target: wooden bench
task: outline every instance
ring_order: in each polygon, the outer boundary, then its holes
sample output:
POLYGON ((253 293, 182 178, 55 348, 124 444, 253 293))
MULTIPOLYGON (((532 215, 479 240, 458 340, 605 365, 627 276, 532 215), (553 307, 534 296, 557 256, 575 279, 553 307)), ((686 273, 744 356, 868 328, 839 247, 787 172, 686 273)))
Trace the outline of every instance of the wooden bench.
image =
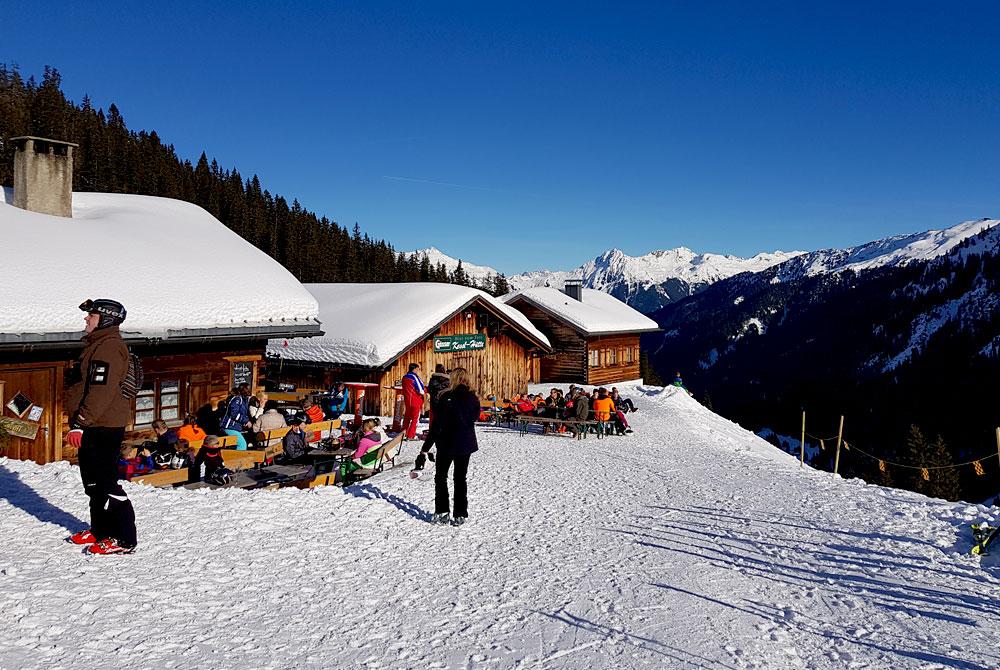
POLYGON ((519 414, 513 419, 517 424, 520 435, 523 436, 528 433, 528 425, 535 424, 546 426, 553 426, 582 427, 583 430, 574 431, 576 439, 586 439, 587 435, 592 427, 596 428, 596 432, 598 439, 602 438, 604 433, 600 426, 601 422, 590 420, 562 419, 535 416, 526 414, 519 414))
POLYGON ((404 434, 401 432, 380 445, 377 449, 373 467, 369 468, 362 468, 349 473, 342 485, 347 486, 359 480, 369 478, 378 473, 382 472, 386 464, 395 465, 395 458, 397 457, 402 446, 404 434))

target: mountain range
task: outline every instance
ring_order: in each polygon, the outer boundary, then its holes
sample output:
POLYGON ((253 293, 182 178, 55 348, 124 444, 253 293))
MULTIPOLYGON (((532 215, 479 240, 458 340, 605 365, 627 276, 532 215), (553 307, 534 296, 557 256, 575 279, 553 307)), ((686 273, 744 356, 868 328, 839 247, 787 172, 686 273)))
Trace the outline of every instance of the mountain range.
MULTIPOLYGON (((795 278, 851 270, 858 271, 888 266, 899 266, 940 256, 980 230, 991 225, 989 220, 965 222, 949 228, 886 238, 844 249, 828 249, 811 252, 797 251, 779 251, 760 253, 749 258, 710 253, 698 253, 686 247, 655 251, 639 256, 631 256, 618 249, 611 249, 571 270, 542 270, 519 273, 506 278, 511 290, 546 285, 561 287, 566 279, 582 279, 584 286, 609 293, 640 311, 648 314, 683 298, 696 294, 716 282, 744 273, 760 273, 771 268, 778 268, 774 281, 789 281, 795 278)), ((432 265, 442 264, 452 272, 460 261, 435 247, 405 253, 428 257, 432 265)), ((500 274, 495 268, 462 260, 462 266, 467 276, 480 282, 500 274)))

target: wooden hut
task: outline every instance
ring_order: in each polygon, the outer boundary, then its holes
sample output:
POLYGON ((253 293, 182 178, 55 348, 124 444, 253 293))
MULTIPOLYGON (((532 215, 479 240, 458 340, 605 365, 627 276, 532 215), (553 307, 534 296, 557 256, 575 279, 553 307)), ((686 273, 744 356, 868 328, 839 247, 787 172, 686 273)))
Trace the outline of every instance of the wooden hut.
POLYGON ((550 341, 553 351, 539 359, 538 382, 571 383, 594 385, 607 385, 639 379, 640 334, 657 331, 658 327, 654 321, 607 293, 582 287, 580 281, 567 281, 563 291, 550 287, 534 287, 516 291, 501 298, 505 303, 523 313, 550 341))
POLYGON ((447 368, 463 367, 468 370, 481 398, 494 394, 500 398, 527 391, 527 385, 537 380, 532 375, 538 357, 550 351, 548 340, 520 313, 482 291, 456 285, 423 282, 390 284, 307 284, 319 303, 324 336, 306 339, 273 339, 268 347, 268 377, 303 388, 329 388, 336 380, 378 383, 381 393, 366 395, 365 412, 392 415, 396 387, 412 362, 421 363, 425 382, 439 362, 447 368))
POLYGON ((112 298, 124 304, 129 314, 120 328, 132 352, 141 358, 146 382, 133 406, 130 437, 149 433, 149 424, 157 417, 177 426, 186 413, 213 406, 237 383, 261 384, 261 363, 268 338, 320 334, 317 303, 298 281, 276 262, 243 240, 200 207, 185 202, 144 196, 88 193, 72 193, 72 218, 22 209, 9 189, 0 191, 0 237, 3 241, 0 283, 5 302, 0 314, 0 424, 11 435, 4 447, 7 456, 43 463, 76 456, 62 440, 69 426, 64 401, 67 374, 82 349, 84 313, 77 308, 87 298, 112 298))

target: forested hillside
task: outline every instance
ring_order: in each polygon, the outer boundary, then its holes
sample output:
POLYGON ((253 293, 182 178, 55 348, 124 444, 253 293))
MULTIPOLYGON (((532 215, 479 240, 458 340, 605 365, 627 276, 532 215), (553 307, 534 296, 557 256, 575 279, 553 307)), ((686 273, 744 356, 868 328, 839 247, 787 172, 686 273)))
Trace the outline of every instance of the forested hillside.
MULTIPOLYGON (((652 363, 665 375, 680 369, 693 393, 720 413, 753 429, 769 428, 798 442, 803 407, 807 413, 807 433, 826 439, 837 434, 839 415, 845 415, 845 436, 856 448, 842 452, 839 472, 882 484, 913 489, 948 499, 978 500, 997 494, 998 462, 994 430, 1000 423, 997 380, 1000 375, 1000 232, 994 228, 967 240, 951 253, 935 260, 860 272, 848 271, 781 281, 782 266, 730 278, 653 314, 665 332, 646 337, 652 363), (982 473, 971 463, 951 470, 946 467, 983 458, 982 473), (916 468, 928 468, 927 478, 916 468)), ((815 448, 814 466, 832 470, 834 440, 827 439, 824 452, 815 448)))
POLYGON ((13 185, 13 148, 8 138, 28 134, 79 143, 74 156, 74 190, 151 195, 186 200, 204 208, 235 232, 277 260, 303 282, 377 282, 438 281, 473 285, 498 295, 507 291, 506 281, 501 274, 476 282, 467 277, 461 267, 450 272, 443 264, 434 265, 425 257, 397 253, 388 241, 370 238, 356 223, 351 230, 304 208, 297 200, 268 192, 256 175, 245 177, 235 168, 225 169, 203 152, 195 164, 178 156, 170 143, 162 140, 155 131, 130 130, 116 105, 112 104, 106 110, 94 107, 86 95, 78 105, 64 97, 58 70, 46 67, 41 82, 23 78, 17 68, 0 64, 0 186, 13 185))

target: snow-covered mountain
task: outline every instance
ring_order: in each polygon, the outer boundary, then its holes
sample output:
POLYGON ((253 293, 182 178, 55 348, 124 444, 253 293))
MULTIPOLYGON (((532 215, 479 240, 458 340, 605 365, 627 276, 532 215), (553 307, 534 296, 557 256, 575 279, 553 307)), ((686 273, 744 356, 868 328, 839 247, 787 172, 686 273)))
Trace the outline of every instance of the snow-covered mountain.
POLYGON ((673 249, 655 251, 641 256, 633 257, 618 249, 612 249, 572 270, 527 272, 509 277, 508 281, 513 289, 544 285, 560 287, 566 279, 582 279, 585 287, 607 292, 642 312, 649 312, 694 293, 717 281, 744 272, 757 272, 800 255, 805 252, 784 252, 762 253, 750 258, 708 253, 698 253, 684 246, 673 249))
MULTIPOLYGON (((433 246, 427 248, 403 253, 407 256, 415 255, 419 258, 427 256, 431 264, 435 266, 442 263, 450 271, 454 271, 457 267, 459 263, 459 259, 450 256, 433 246)), ((499 274, 498 270, 488 266, 471 263, 463 259, 461 262, 464 271, 468 277, 481 283, 483 279, 489 278, 499 274)))
POLYGON ((776 281, 785 281, 823 274, 841 272, 849 270, 860 271, 881 267, 899 267, 913 262, 930 260, 947 254, 965 240, 1000 224, 1000 219, 983 219, 966 222, 944 229, 891 237, 844 249, 826 249, 800 255, 779 265, 776 281))
MULTIPOLYGON (((695 294, 717 282, 745 272, 758 273, 774 268, 778 270, 770 281, 785 282, 806 277, 849 270, 860 271, 881 267, 902 266, 912 262, 928 260, 948 253, 963 241, 997 224, 999 220, 984 219, 965 222, 949 228, 886 238, 844 249, 827 249, 811 252, 797 251, 787 252, 779 251, 760 253, 749 258, 711 253, 698 253, 686 247, 655 251, 639 256, 631 256, 618 249, 611 249, 571 270, 543 270, 526 272, 506 277, 512 290, 545 285, 561 287, 567 279, 582 279, 585 287, 606 292, 645 313, 651 313, 682 298, 695 294)), ((434 247, 410 252, 419 256, 427 255, 432 264, 442 263, 450 270, 455 270, 459 261, 434 247)), ((467 275, 479 281, 499 273, 493 267, 463 261, 462 265, 467 275)))

